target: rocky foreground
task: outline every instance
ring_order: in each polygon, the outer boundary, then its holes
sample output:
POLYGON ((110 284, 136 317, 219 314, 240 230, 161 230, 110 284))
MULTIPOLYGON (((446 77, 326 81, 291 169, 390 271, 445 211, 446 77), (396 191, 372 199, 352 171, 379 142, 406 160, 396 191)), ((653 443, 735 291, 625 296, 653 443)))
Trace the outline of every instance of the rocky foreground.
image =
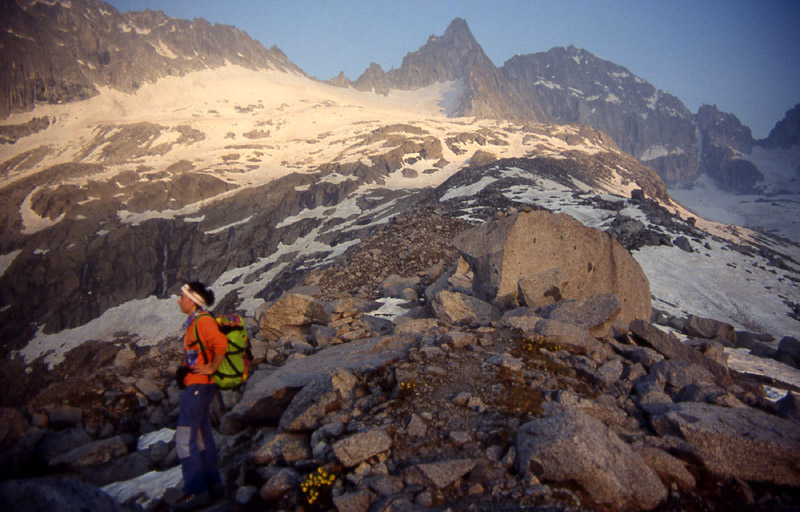
MULTIPOLYGON (((350 251, 334 266, 308 274, 305 283, 263 307, 251 324, 256 369, 242 390, 223 393, 217 424, 226 497, 206 510, 333 510, 353 512, 405 510, 800 510, 800 411, 796 389, 777 402, 767 400, 761 381, 728 369, 724 347, 743 346, 798 368, 797 341, 786 337, 776 348, 722 323, 703 318, 667 318, 651 309, 648 281, 629 253, 607 234, 583 226, 568 216, 529 211, 504 213, 475 229, 432 208, 401 216, 350 251), (403 314, 386 313, 392 304, 403 314)), ((19 407, 2 409, 2 501, 20 510, 165 510, 178 491, 151 494, 142 482, 159 481, 179 488, 180 472, 170 436, 137 450, 139 435, 175 425, 179 392, 171 376, 181 357, 179 339, 148 348, 97 342, 76 349, 52 373, 18 375, 28 390, 19 407)))

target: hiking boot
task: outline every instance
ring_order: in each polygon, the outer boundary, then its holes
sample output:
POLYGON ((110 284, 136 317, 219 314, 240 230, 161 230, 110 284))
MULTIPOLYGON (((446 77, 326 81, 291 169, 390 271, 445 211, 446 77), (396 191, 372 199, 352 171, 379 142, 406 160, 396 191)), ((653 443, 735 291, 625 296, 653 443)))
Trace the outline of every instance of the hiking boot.
POLYGON ((210 503, 210 499, 208 491, 197 494, 187 494, 180 498, 172 507, 172 510, 182 512, 192 510, 210 503))

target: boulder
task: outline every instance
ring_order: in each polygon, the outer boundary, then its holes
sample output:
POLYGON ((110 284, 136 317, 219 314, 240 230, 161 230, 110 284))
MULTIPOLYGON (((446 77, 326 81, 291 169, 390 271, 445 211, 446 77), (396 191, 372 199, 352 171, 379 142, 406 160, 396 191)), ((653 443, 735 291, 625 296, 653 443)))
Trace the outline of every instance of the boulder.
POLYGON ((327 324, 331 319, 331 307, 326 303, 311 296, 297 293, 285 293, 268 308, 263 313, 260 319, 260 337, 265 340, 275 340, 287 334, 304 334, 312 324, 327 324))
POLYGON ((235 433, 243 423, 255 423, 279 420, 294 397, 299 391, 316 377, 328 374, 338 368, 350 370, 364 370, 378 367, 403 355, 416 341, 416 336, 408 334, 359 339, 352 342, 334 346, 306 357, 291 360, 276 370, 257 370, 250 378, 241 397, 231 411, 226 414, 220 426, 221 432, 227 434, 235 433))
POLYGON ((295 396, 281 417, 278 427, 288 432, 312 431, 318 428, 328 413, 340 408, 343 398, 351 397, 356 378, 348 372, 342 370, 338 371, 334 370, 331 374, 321 375, 314 378, 295 396))
POLYGON ((457 292, 452 292, 447 290, 443 290, 436 295, 433 304, 433 308, 437 317, 452 324, 467 323, 475 320, 484 319, 497 319, 500 315, 499 310, 491 304, 472 296, 457 292))
POLYGON ((569 410, 546 418, 536 419, 520 427, 516 440, 517 458, 517 468, 520 473, 531 473, 544 482, 568 482, 577 484, 594 503, 602 507, 617 510, 648 510, 653 508, 667 496, 667 490, 654 472, 633 449, 601 422, 579 411, 569 410))
POLYGON ((568 284, 562 291, 562 298, 574 300, 598 294, 615 293, 620 301, 619 322, 626 327, 634 319, 649 320, 652 314, 649 283, 642 269, 629 252, 607 234, 599 230, 586 227, 575 219, 565 214, 552 214, 542 211, 520 213, 493 220, 464 232, 454 239, 454 245, 473 270, 472 289, 477 297, 491 302, 495 297, 516 293, 520 279, 558 268, 565 274, 568 284))
POLYGON ((701 317, 690 314, 684 326, 684 332, 689 336, 704 338, 708 339, 721 338, 725 340, 729 346, 736 346, 736 333, 735 328, 731 324, 708 318, 701 317))
POLYGON ((609 293, 582 297, 576 300, 564 300, 538 310, 537 314, 543 318, 574 324, 588 331, 591 336, 602 337, 610 333, 611 326, 620 310, 619 300, 615 293, 609 293))
POLYGON ((127 447, 121 437, 117 436, 112 438, 87 443, 54 458, 49 461, 51 467, 65 466, 75 470, 83 469, 93 465, 107 463, 128 453, 127 447))
POLYGON ((90 485, 74 479, 61 477, 46 477, 32 480, 11 480, 0 483, 0 503, 3 503, 3 510, 9 512, 53 511, 66 512, 81 512, 85 511, 100 512, 117 512, 121 510, 111 497, 99 489, 90 485))
POLYGON ((654 429, 661 436, 673 435, 683 438, 694 448, 695 453, 710 472, 720 477, 731 477, 749 481, 769 482, 796 487, 800 486, 800 467, 796 464, 800 457, 800 431, 796 423, 767 413, 755 408, 731 408, 695 402, 683 402, 671 406, 667 411, 652 418, 651 422, 654 429))
POLYGON ((774 357, 779 361, 796 368, 800 368, 800 342, 795 337, 787 336, 780 340, 777 352, 774 357))

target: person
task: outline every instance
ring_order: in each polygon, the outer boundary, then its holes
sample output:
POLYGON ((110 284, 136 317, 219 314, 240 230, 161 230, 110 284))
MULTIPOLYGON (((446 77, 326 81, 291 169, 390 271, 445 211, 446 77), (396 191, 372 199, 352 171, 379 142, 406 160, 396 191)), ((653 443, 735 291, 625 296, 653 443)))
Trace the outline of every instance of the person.
POLYGON ((185 386, 180 398, 178 422, 175 435, 178 458, 181 464, 184 483, 184 495, 173 506, 173 510, 185 511, 207 504, 223 495, 224 489, 219 471, 217 450, 211 426, 210 405, 218 390, 212 377, 225 355, 228 338, 218 329, 215 319, 206 311, 214 302, 214 293, 199 281, 183 284, 178 302, 180 310, 189 316, 184 324, 186 331, 184 338, 184 358, 178 374, 179 384, 185 386))

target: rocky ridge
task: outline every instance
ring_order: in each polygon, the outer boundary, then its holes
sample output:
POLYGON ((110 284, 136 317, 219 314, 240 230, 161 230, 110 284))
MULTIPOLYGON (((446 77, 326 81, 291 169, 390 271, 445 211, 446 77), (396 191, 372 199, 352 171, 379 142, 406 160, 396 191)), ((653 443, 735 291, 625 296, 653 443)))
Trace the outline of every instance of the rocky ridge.
MULTIPOLYGON (((281 510, 496 510, 503 507, 542 506, 557 510, 704 510, 711 506, 740 510, 770 510, 795 508, 800 476, 792 462, 799 452, 797 394, 789 393, 778 404, 767 400, 758 379, 729 369, 722 346, 747 342, 758 353, 752 337, 710 319, 654 317, 659 323, 682 326, 686 341, 642 318, 620 325, 617 292, 564 299, 576 276, 561 270, 520 281, 518 300, 475 296, 480 262, 459 262, 460 254, 474 253, 468 224, 449 217, 445 204, 403 214, 350 250, 333 266, 308 273, 302 285, 263 305, 257 319, 249 319, 256 369, 242 391, 222 393, 225 406, 218 423, 226 496, 207 510, 256 510, 268 506, 281 510), (396 304, 400 309, 386 317, 386 304, 396 304), (397 239, 415 241, 399 252, 397 239), (592 326, 616 324, 592 335, 592 326)), ((35 394, 18 410, 5 409, 4 456, 13 475, 56 474, 81 480, 41 480, 42 500, 67 494, 73 500, 96 500, 92 485, 102 486, 127 510, 163 510, 175 494, 147 481, 180 482, 170 436, 135 450, 135 436, 174 424, 179 393, 171 377, 181 348, 178 339, 147 349, 119 343, 80 348, 55 370, 53 384, 35 394)), ((483 229, 542 215, 546 226, 555 216, 542 212, 500 211, 483 229)), ((797 367, 796 341, 783 340, 779 357, 797 367)), ((16 480, 0 484, 0 495, 11 496, 22 486, 37 485, 16 480)), ((526 245, 524 240, 508 239, 501 244, 526 245)), ((581 250, 602 259, 592 246, 581 250)))

